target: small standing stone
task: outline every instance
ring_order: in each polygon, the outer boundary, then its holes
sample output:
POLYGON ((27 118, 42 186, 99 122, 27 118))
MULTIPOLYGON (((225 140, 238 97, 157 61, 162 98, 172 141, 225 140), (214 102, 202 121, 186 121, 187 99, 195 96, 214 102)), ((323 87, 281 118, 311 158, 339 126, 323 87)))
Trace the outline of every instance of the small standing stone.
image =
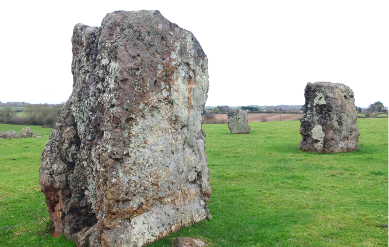
POLYGON ((251 130, 250 126, 248 124, 248 116, 247 112, 244 111, 239 108, 238 110, 232 111, 227 114, 228 116, 228 126, 232 134, 249 134, 251 130))
POLYGON ((172 247, 203 247, 207 245, 202 241, 197 239, 185 237, 180 237, 176 238, 173 238, 172 241, 172 247))
POLYGON ((321 82, 308 83, 305 88, 305 97, 304 114, 300 120, 301 124, 300 133, 303 139, 300 143, 300 150, 321 153, 338 153, 358 150, 359 130, 357 126, 357 114, 354 102, 354 93, 348 86, 339 83, 321 82))
POLYGON ((30 127, 26 127, 22 129, 20 135, 22 137, 32 137, 33 135, 33 131, 30 127))
POLYGON ((13 131, 7 131, 5 134, 5 138, 18 138, 20 137, 17 132, 13 131))
POLYGON ((0 138, 3 138, 1 139, 6 138, 5 133, 4 133, 0 131, 0 138))

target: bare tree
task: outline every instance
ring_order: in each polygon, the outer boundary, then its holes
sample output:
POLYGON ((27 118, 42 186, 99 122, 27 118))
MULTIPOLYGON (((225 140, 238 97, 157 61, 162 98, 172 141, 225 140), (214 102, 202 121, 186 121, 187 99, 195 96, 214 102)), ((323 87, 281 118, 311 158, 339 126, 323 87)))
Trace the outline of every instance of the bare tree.
POLYGON ((65 102, 61 102, 60 104, 56 104, 56 105, 52 107, 55 109, 57 117, 59 117, 62 112, 63 108, 65 104, 65 102))
POLYGON ((10 106, 8 106, 4 108, 3 112, 3 116, 7 119, 11 118, 11 116, 14 112, 10 106))
POLYGON ((24 113, 25 113, 31 122, 31 123, 35 125, 39 125, 43 123, 42 115, 41 110, 39 105, 28 105, 27 108, 24 113))

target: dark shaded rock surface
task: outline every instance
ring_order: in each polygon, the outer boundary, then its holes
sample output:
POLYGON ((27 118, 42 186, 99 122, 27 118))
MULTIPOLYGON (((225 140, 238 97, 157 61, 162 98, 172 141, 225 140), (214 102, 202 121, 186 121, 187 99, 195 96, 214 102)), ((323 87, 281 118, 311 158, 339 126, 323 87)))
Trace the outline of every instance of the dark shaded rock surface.
POLYGON ((75 26, 72 39, 73 60, 72 64, 73 90, 42 154, 39 182, 45 195, 48 212, 55 228, 54 236, 64 234, 69 239, 74 239, 79 246, 144 246, 194 223, 211 217, 208 207, 211 192, 205 146, 205 135, 201 125, 201 115, 207 98, 208 86, 208 59, 193 34, 168 21, 157 11, 142 11, 133 12, 117 11, 109 14, 103 19, 101 27, 91 27, 81 24, 75 26))
POLYGON ((198 239, 191 238, 185 237, 180 237, 176 238, 173 238, 172 241, 172 247, 205 247, 206 245, 204 242, 198 239))
POLYGON ((232 134, 249 134, 251 130, 250 126, 248 124, 248 116, 247 112, 246 112, 239 108, 240 109, 238 109, 234 111, 228 112, 228 126, 232 134))
POLYGON ((20 135, 22 137, 33 137, 33 130, 29 127, 25 127, 21 130, 20 135))
POLYGON ((358 150, 359 130, 357 126, 357 114, 354 102, 354 93, 348 86, 339 83, 321 82, 308 83, 305 88, 305 97, 304 114, 300 120, 301 124, 300 133, 303 139, 300 143, 300 150, 307 151, 321 153, 338 153, 358 150))

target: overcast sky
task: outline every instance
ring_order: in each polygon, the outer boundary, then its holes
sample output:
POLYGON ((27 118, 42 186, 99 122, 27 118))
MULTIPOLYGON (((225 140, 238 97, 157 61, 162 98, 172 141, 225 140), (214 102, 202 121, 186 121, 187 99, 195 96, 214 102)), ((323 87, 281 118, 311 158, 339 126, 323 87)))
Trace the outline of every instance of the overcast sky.
POLYGON ((379 100, 388 106, 389 62, 389 1, 348 1, 342 0, 330 1, 301 0, 231 1, 172 1, 166 0, 152 1, 140 0, 112 1, 80 1, 8 1, 2 4, 2 12, 0 16, 2 26, 0 43, 1 55, 0 102, 21 101, 33 103, 59 103, 68 99, 72 90, 71 59, 71 39, 73 28, 76 23, 83 23, 92 26, 99 26, 106 14, 118 10, 132 11, 141 9, 158 10, 169 20, 190 31, 195 35, 208 57, 209 63, 209 79, 210 87, 206 106, 221 105, 253 105, 304 104, 304 88, 307 82, 324 81, 342 83, 351 87, 354 92, 357 106, 363 107, 379 100))

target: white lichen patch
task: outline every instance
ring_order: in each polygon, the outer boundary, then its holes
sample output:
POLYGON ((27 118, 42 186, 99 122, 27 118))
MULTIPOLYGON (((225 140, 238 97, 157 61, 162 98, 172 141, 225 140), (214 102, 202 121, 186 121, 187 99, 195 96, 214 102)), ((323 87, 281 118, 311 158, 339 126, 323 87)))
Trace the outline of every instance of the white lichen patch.
POLYGON ((163 89, 162 92, 163 96, 166 97, 170 94, 169 93, 166 89, 163 89))
POLYGON ((326 104, 325 97, 323 93, 317 93, 317 95, 314 100, 314 105, 322 105, 326 104))
POLYGON ((312 135, 313 139, 318 140, 321 142, 322 142, 325 135, 324 133, 321 125, 316 125, 312 130, 312 135))

